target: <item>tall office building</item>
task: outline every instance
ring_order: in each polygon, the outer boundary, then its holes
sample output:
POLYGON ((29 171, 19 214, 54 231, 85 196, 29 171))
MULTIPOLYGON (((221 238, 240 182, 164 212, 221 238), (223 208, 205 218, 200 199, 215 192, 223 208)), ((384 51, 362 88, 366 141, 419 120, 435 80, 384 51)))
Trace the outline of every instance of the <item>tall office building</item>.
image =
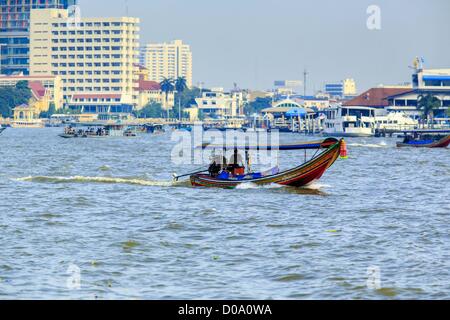
POLYGON ((149 44, 142 48, 141 55, 141 64, 149 70, 149 80, 153 81, 160 82, 165 78, 170 78, 175 79, 179 77, 185 77, 188 87, 192 87, 193 80, 192 77, 192 53, 189 45, 183 44, 182 40, 176 40, 170 43, 154 44, 149 44))
POLYGON ((76 103, 91 106, 83 109, 93 112, 110 112, 112 104, 119 106, 125 103, 129 105, 133 103, 133 95, 137 87, 137 73, 139 54, 139 19, 127 17, 115 18, 82 18, 77 25, 68 24, 68 11, 59 9, 31 10, 30 75, 35 76, 52 75, 61 77, 62 81, 64 99, 66 103, 76 103))
POLYGON ((29 74, 29 41, 30 11, 33 9, 38 9, 53 8, 66 9, 71 6, 76 4, 78 0, 0 0, 0 32, 1 74, 8 74, 17 73, 21 72, 25 74, 29 74))
POLYGON ((332 97, 344 98, 347 97, 352 97, 357 95, 357 91, 356 84, 355 80, 351 79, 346 79, 338 83, 329 83, 325 85, 325 92, 331 96, 332 97))

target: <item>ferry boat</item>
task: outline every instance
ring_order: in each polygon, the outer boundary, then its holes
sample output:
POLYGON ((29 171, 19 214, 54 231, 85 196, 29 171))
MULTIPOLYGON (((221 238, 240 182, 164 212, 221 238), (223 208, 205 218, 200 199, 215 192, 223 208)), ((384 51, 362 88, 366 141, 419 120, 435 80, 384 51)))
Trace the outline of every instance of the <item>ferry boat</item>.
POLYGON ((88 127, 80 128, 76 128, 71 126, 64 128, 64 133, 59 135, 62 138, 68 139, 75 138, 94 138, 117 137, 136 137, 137 135, 133 130, 123 125, 118 124, 114 125, 91 125, 88 127))
POLYGON ((323 111, 326 117, 324 124, 324 135, 328 136, 343 137, 369 137, 374 136, 375 118, 375 109, 367 107, 357 107, 351 106, 347 107, 341 106, 327 109, 323 111))
POLYGON ((450 130, 415 130, 411 131, 403 131, 403 141, 397 143, 397 147, 401 148, 404 147, 427 148, 447 148, 450 144, 450 130))
POLYGON ((14 128, 35 128, 33 129, 39 128, 43 128, 45 127, 45 123, 40 119, 35 119, 31 120, 16 120, 11 122, 11 127, 14 128))

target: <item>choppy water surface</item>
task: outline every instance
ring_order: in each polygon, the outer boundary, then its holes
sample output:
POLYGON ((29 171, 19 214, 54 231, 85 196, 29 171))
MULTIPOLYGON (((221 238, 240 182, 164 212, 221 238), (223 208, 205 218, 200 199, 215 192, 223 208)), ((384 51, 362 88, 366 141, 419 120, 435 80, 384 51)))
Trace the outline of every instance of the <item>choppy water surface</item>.
MULTIPOLYGON (((450 175, 450 150, 395 149, 395 139, 348 139, 350 159, 337 162, 318 184, 309 189, 243 187, 238 190, 194 189, 183 183, 172 185, 171 174, 188 172, 196 167, 175 167, 170 160, 171 147, 170 136, 142 136, 134 139, 66 140, 56 137, 61 129, 26 130, 8 129, 0 137, 0 298, 67 299, 77 298, 88 299, 310 299, 450 299, 449 179, 450 175), (381 287, 377 290, 367 286, 368 268, 380 271, 381 287), (76 268, 80 269, 81 289, 72 286, 76 268)), ((283 165, 291 166, 303 160, 301 154, 288 152, 283 155, 283 165)), ((286 135, 284 139, 302 140, 302 136, 286 135)))

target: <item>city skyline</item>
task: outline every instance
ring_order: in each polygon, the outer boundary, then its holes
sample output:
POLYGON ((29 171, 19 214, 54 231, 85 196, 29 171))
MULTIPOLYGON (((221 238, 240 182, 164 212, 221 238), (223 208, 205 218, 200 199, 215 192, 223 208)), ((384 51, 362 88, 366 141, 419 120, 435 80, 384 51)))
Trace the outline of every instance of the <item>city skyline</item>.
POLYGON ((129 15, 141 18, 141 44, 164 42, 180 39, 191 46, 193 54, 194 84, 201 82, 210 87, 219 86, 232 87, 235 82, 242 88, 264 89, 271 88, 274 80, 287 79, 303 79, 302 73, 305 68, 309 71, 308 93, 322 89, 325 83, 338 81, 350 77, 356 80, 359 92, 380 84, 393 85, 411 81, 411 71, 408 67, 416 56, 425 57, 425 68, 442 68, 450 65, 450 58, 444 53, 449 51, 450 45, 444 41, 446 30, 450 30, 450 23, 446 18, 450 2, 435 0, 427 3, 400 0, 394 3, 385 0, 374 2, 365 0, 341 2, 326 0, 319 1, 314 4, 291 0, 280 1, 266 0, 260 1, 250 0, 240 3, 234 0, 228 1, 226 6, 201 0, 187 3, 177 0, 158 0, 147 3, 135 0, 92 1, 80 0, 82 14, 88 16, 118 16, 129 15), (369 30, 366 25, 370 15, 366 10, 373 3, 381 9, 381 30, 369 30), (434 24, 420 23, 431 19, 434 24))

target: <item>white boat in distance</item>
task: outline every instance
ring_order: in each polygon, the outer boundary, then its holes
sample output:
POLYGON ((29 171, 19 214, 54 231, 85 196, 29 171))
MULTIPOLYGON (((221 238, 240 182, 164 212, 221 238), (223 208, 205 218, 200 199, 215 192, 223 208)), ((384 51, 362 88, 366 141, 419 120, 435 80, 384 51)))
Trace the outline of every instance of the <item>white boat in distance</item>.
POLYGON ((375 129, 381 130, 392 130, 394 131, 411 130, 419 126, 418 120, 412 118, 403 112, 390 112, 386 115, 377 115, 375 119, 375 129))
POLYGON ((343 137, 370 137, 374 135, 375 119, 375 109, 367 107, 360 107, 348 106, 350 107, 336 106, 338 107, 330 108, 323 111, 327 119, 324 122, 324 135, 328 136, 343 137))

